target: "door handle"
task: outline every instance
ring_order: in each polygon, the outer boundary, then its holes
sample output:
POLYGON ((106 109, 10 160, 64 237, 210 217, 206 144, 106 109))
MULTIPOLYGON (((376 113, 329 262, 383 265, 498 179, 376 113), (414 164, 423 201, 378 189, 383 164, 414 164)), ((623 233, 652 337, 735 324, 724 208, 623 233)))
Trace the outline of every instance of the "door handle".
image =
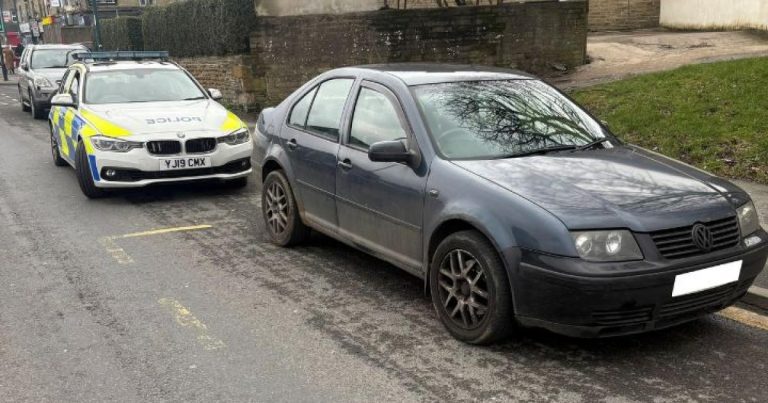
POLYGON ((348 159, 344 159, 346 160, 340 161, 338 162, 338 166, 342 168, 344 170, 348 170, 352 169, 353 166, 350 160, 348 159))
POLYGON ((297 139, 292 139, 288 141, 287 146, 290 150, 294 150, 298 148, 298 144, 296 140, 297 139))

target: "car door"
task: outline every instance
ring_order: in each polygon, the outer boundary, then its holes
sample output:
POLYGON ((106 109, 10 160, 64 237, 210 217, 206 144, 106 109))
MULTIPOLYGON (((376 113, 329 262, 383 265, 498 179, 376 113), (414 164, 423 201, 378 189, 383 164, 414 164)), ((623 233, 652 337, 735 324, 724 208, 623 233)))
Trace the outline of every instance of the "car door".
POLYGON ((305 218, 315 224, 333 230, 337 227, 335 197, 337 156, 339 147, 342 119, 354 80, 353 78, 333 78, 319 84, 304 94, 292 107, 282 138, 294 172, 296 192, 301 199, 305 218))
MULTIPOLYGON (((78 109, 71 107, 55 106, 52 110, 52 125, 58 141, 61 156, 74 164, 77 144, 77 140, 75 136, 79 130, 78 126, 81 121, 78 117, 78 109)), ((70 94, 78 106, 80 101, 81 77, 81 72, 76 69, 69 69, 65 75, 60 88, 60 93, 66 94, 70 94)))
POLYGON ((423 212, 426 181, 426 172, 418 172, 406 163, 374 162, 368 158, 368 147, 376 142, 402 139, 407 142, 410 149, 418 151, 418 147, 400 104, 394 94, 384 86, 363 80, 356 95, 348 135, 339 153, 339 166, 336 172, 337 184, 337 209, 340 233, 349 239, 384 256, 406 268, 417 270, 421 265, 423 212))
POLYGON ((19 78, 20 96, 22 97, 22 101, 26 99, 29 87, 28 85, 29 75, 29 54, 31 53, 31 49, 27 48, 22 53, 19 63, 19 78))

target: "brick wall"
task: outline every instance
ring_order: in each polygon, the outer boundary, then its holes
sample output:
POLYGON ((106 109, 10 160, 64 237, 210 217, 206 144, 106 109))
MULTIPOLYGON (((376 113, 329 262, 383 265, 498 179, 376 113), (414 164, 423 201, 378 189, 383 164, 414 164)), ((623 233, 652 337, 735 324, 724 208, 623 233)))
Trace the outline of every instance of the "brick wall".
POLYGON ((506 4, 498 7, 461 7, 404 11, 395 10, 329 15, 317 15, 259 18, 259 28, 251 38, 255 96, 257 105, 274 105, 310 78, 325 70, 346 65, 397 62, 430 62, 463 63, 518 68, 536 73, 551 73, 553 64, 573 67, 584 63, 586 51, 587 15, 587 1, 563 2, 544 0, 535 2, 506 4))
POLYGON ((224 97, 223 103, 228 106, 247 111, 254 109, 257 105, 256 88, 252 85, 256 82, 253 72, 253 58, 248 55, 225 56, 184 58, 174 60, 185 68, 206 88, 215 88, 221 90, 224 97))
POLYGON ((660 7, 661 0, 589 0, 589 26, 591 31, 612 30, 624 30, 659 27, 660 7))

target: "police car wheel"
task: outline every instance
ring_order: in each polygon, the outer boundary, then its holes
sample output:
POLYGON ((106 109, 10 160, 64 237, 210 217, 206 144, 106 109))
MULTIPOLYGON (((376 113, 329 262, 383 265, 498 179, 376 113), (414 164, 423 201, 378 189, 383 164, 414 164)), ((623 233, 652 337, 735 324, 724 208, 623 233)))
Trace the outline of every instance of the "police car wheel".
POLYGON ((106 197, 106 191, 96 187, 93 179, 87 154, 84 143, 81 140, 78 144, 76 154, 76 172, 80 188, 84 195, 92 199, 106 197))
POLYGON ((23 113, 24 112, 28 112, 30 111, 30 107, 25 103, 22 90, 21 91, 21 87, 19 87, 19 101, 21 105, 23 113))
POLYGON ((61 157, 59 145, 53 130, 51 130, 51 134, 50 138, 51 144, 51 149, 53 161, 55 166, 62 167, 67 165, 66 161, 61 157))
POLYGON ((303 223, 299 214, 298 208, 289 183, 282 171, 277 170, 270 173, 265 179, 262 191, 262 210, 267 232, 272 242, 280 246, 292 246, 302 242, 308 238, 310 231, 308 227, 303 223))

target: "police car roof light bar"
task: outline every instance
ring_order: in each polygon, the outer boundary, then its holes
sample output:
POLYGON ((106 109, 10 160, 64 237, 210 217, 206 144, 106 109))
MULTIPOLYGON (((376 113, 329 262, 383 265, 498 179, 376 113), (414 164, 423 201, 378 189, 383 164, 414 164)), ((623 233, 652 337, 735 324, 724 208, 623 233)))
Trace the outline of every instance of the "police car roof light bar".
POLYGON ((81 53, 73 55, 76 60, 97 62, 110 61, 124 61, 128 60, 132 61, 151 60, 159 60, 166 61, 170 59, 169 51, 113 51, 111 52, 99 52, 81 53))

